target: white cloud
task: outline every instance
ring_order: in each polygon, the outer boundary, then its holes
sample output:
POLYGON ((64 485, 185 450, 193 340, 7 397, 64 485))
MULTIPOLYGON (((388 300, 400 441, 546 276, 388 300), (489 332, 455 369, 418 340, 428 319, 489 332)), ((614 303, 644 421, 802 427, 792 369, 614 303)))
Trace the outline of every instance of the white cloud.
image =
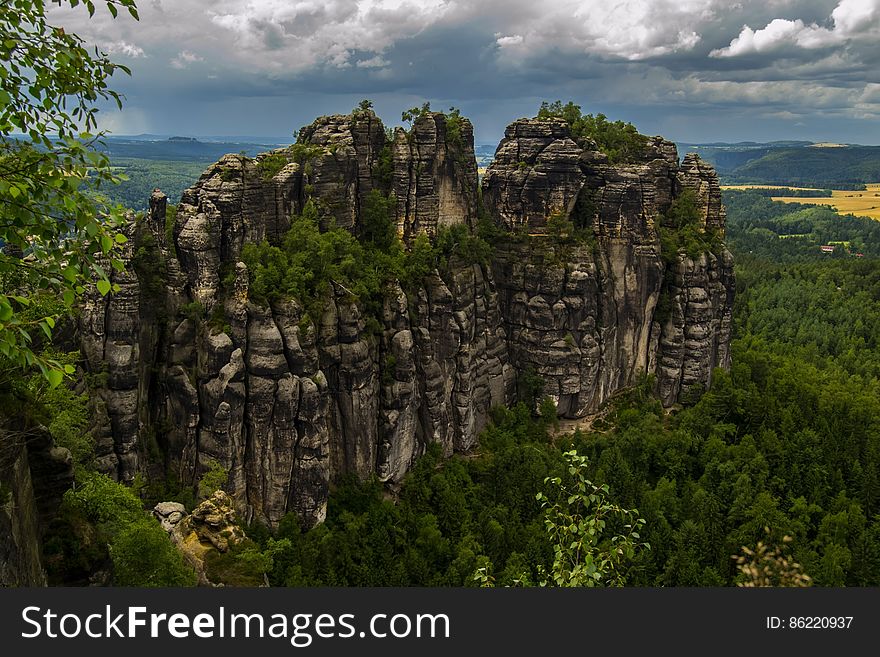
POLYGON ((745 25, 738 37, 734 38, 727 47, 711 51, 710 56, 722 58, 777 51, 786 47, 797 47, 809 49, 838 45, 851 40, 860 40, 864 41, 880 38, 880 0, 841 0, 832 12, 830 19, 832 25, 830 29, 814 23, 807 25, 802 20, 774 19, 765 27, 757 30, 745 25))
POLYGON ((524 37, 521 35, 517 35, 501 36, 500 34, 496 34, 496 44, 502 48, 507 47, 511 47, 521 45, 524 41, 524 37))
MULTIPOLYGON (((295 71, 323 64, 341 68, 349 67, 356 53, 369 53, 379 56, 400 39, 411 38, 442 19, 454 3, 440 0, 304 0, 295 3, 284 0, 264 0, 260 2, 247 2, 240 0, 228 0, 215 3, 210 11, 210 19, 214 26, 231 39, 239 58, 264 69, 295 71)), ((363 62, 381 61, 375 57, 359 60, 363 62)))
POLYGON ((496 43, 503 55, 518 52, 524 56, 539 56, 552 49, 585 53, 634 61, 692 50, 701 40, 700 29, 707 24, 723 4, 716 0, 656 0, 649 2, 638 0, 622 0, 615 2, 583 2, 579 0, 558 0, 551 4, 539 4, 524 0, 514 0, 498 5, 495 17, 505 29, 496 33, 496 43))
POLYGON ((145 51, 140 47, 134 44, 128 43, 124 41, 116 41, 108 43, 103 46, 103 50, 109 55, 121 55, 132 58, 141 58, 146 57, 145 51))
POLYGON ((359 68, 382 68, 388 66, 390 62, 379 55, 377 55, 371 58, 357 61, 355 65, 359 68))
POLYGON ((191 64, 204 61, 204 57, 187 50, 183 50, 174 58, 170 62, 171 67, 179 70, 187 68, 191 64))

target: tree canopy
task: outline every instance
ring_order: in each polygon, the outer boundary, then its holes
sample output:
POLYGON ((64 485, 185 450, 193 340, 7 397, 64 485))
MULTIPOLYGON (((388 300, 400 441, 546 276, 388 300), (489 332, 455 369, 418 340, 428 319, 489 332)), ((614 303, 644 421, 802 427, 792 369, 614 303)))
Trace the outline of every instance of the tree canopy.
POLYGON ((601 151, 607 154, 611 162, 628 162, 639 158, 647 143, 647 137, 641 135, 633 124, 619 120, 610 122, 604 114, 583 114, 580 106, 570 101, 564 105, 558 100, 551 103, 544 101, 541 105, 537 115, 538 119, 561 118, 570 125, 573 139, 589 138, 595 141, 601 151))
MULTIPOLYGON (((38 367, 53 386, 60 383, 67 368, 36 350, 35 335, 41 331, 50 339, 57 320, 94 281, 102 295, 113 289, 108 268, 122 268, 113 251, 127 238, 118 230, 124 220, 122 207, 111 207, 100 196, 101 187, 117 182, 107 157, 93 148, 103 133, 97 131, 97 101, 111 100, 121 107, 121 96, 107 86, 112 75, 118 71, 129 72, 126 67, 114 63, 97 50, 92 55, 80 37, 48 23, 44 0, 14 0, 0 4, 0 209, 0 357, 21 368, 38 367), (61 301, 46 314, 27 312, 41 293, 61 301)), ((122 8, 137 19, 135 0, 110 0, 104 3, 114 18, 122 8)), ((96 3, 66 0, 71 7, 81 6, 93 16, 96 3)))

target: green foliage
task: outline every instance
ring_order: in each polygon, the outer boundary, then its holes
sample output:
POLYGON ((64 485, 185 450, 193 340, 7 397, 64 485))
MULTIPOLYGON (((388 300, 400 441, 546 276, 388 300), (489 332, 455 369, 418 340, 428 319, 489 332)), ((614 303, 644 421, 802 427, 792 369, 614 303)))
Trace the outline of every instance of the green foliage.
POLYGON ((546 425, 551 425, 558 429, 559 423, 557 415, 557 410, 555 402, 549 397, 544 397, 538 407, 538 415, 546 425))
POLYGON ((475 233, 470 231, 465 224, 456 224, 451 226, 439 228, 434 238, 434 248, 440 266, 445 266, 449 259, 455 257, 467 263, 488 265, 493 251, 493 246, 482 237, 479 232, 475 233))
POLYGON ((165 233, 166 243, 176 256, 176 244, 174 236, 174 231, 177 215, 177 206, 172 204, 166 204, 165 233))
POLYGON ((240 172, 236 169, 229 167, 222 167, 220 170, 220 175, 221 181, 226 182, 233 182, 238 180, 240 176, 240 172))
POLYGON ((626 581, 626 569, 640 549, 650 549, 649 545, 640 541, 639 532, 645 523, 636 509, 626 509, 609 499, 608 485, 597 485, 586 478, 589 460, 572 449, 563 453, 567 464, 566 476, 545 477, 544 483, 552 492, 539 492, 536 497, 544 510, 544 523, 553 547, 554 557, 551 567, 539 569, 540 576, 548 578, 541 583, 568 587, 623 586, 626 581))
POLYGON ((215 460, 211 460, 207 469, 202 475, 199 481, 198 487, 199 499, 203 500, 208 498, 215 492, 219 490, 223 490, 228 482, 229 474, 228 470, 221 464, 215 460))
POLYGON ((880 222, 866 217, 840 216, 828 207, 775 202, 753 191, 725 190, 723 199, 728 211, 728 238, 736 244, 737 252, 750 259, 758 258, 762 261, 814 261, 819 257, 826 259, 843 255, 828 256, 820 253, 819 246, 834 243, 848 243, 850 254, 861 253, 866 257, 880 258, 880 222))
POLYGON ((773 197, 819 198, 831 198, 833 194, 831 189, 812 189, 790 188, 781 188, 777 187, 771 188, 766 188, 757 187, 747 190, 750 193, 768 198, 773 197))
POLYGON ((669 209, 659 223, 658 229, 660 236, 662 257, 669 264, 677 263, 680 251, 694 259, 707 252, 719 250, 722 243, 722 236, 719 232, 705 228, 701 223, 702 214, 693 191, 685 188, 673 201, 669 209))
POLYGON ((570 239, 574 232, 574 224, 567 217, 564 213, 558 212, 551 215, 547 221, 546 229, 548 235, 559 241, 570 239))
POLYGON ((182 587, 195 586, 197 580, 195 572, 186 565, 182 555, 169 539, 166 533, 156 521, 150 518, 141 518, 134 521, 119 531, 109 547, 113 565, 113 585, 118 586, 143 587, 182 587))
MULTIPOLYGON (((113 255, 125 238, 117 229, 124 221, 122 209, 109 207, 95 194, 117 180, 106 156, 93 148, 100 135, 89 132, 96 127, 96 100, 109 99, 121 107, 120 95, 108 88, 108 80, 117 70, 128 71, 97 52, 92 56, 78 36, 48 24, 44 2, 14 0, 0 6, 0 139, 0 269, 0 358, 20 368, 38 368, 54 387, 62 381, 65 369, 33 348, 35 333, 41 331, 50 336, 60 313, 30 321, 22 317, 31 290, 46 290, 64 302, 65 313, 95 277, 102 296, 114 289, 101 262, 106 258, 117 269, 123 266, 113 255)), ((105 3, 114 18, 120 6, 137 18, 134 0, 111 0, 105 3)), ((92 15, 94 3, 84 3, 92 15)), ((70 0, 71 7, 80 3, 70 0)))
POLYGON ((205 556, 206 575, 211 582, 222 582, 225 586, 246 587, 256 587, 265 585, 265 574, 272 569, 273 563, 272 554, 277 550, 271 543, 268 550, 262 551, 253 541, 246 540, 240 543, 232 545, 226 552, 211 550, 205 556))
POLYGON ((498 409, 493 426, 485 434, 479 458, 443 460, 438 445, 432 445, 409 474, 396 504, 386 499, 378 482, 345 481, 331 496, 326 523, 302 533, 295 516, 286 516, 273 539, 264 535, 259 546, 273 561, 268 575, 271 585, 387 586, 392 585, 453 586, 473 585, 472 575, 479 566, 491 562, 499 567, 498 584, 507 585, 525 572, 533 579, 538 575, 533 564, 548 563, 553 555, 543 526, 541 506, 534 496, 545 477, 563 473, 563 460, 558 449, 549 446, 541 425, 532 419, 528 409, 520 407, 510 410, 498 409))
MULTIPOLYGON (((84 394, 78 394, 65 386, 52 387, 42 384, 34 399, 46 408, 51 409, 51 417, 47 426, 50 433, 58 446, 69 449, 76 465, 89 465, 93 459, 95 444, 94 437, 88 432, 89 422, 88 397, 84 394)), ((64 359, 58 359, 71 361, 79 356, 78 351, 64 359)))
POLYGON ((309 200, 301 215, 293 216, 290 229, 279 246, 272 246, 267 243, 245 245, 242 251, 242 260, 247 264, 251 281, 249 292, 254 301, 266 303, 284 297, 291 297, 301 301, 314 321, 320 317, 332 282, 350 290, 357 299, 368 299, 379 292, 381 282, 377 277, 368 275, 376 272, 367 259, 364 248, 347 230, 331 226, 325 233, 320 231, 317 207, 309 200))
POLYGON ((401 119, 404 123, 408 123, 412 126, 419 117, 427 115, 431 112, 430 102, 426 102, 421 106, 416 106, 402 112, 401 119))
POLYGON ((386 196, 377 190, 372 190, 366 197, 360 216, 361 241, 374 250, 390 254, 399 246, 397 235, 396 225, 393 219, 396 206, 396 200, 394 196, 386 196))
POLYGON ((113 568, 113 584, 121 586, 193 586, 196 582, 195 573, 184 562, 181 554, 173 545, 165 532, 156 521, 143 510, 141 501, 131 489, 103 475, 83 470, 77 474, 77 487, 66 492, 46 547, 51 575, 67 579, 77 567, 92 571, 109 558, 113 568))
MULTIPOLYGON (((109 201, 137 211, 146 210, 152 191, 156 188, 162 189, 169 199, 179 199, 184 191, 196 180, 200 177, 207 167, 213 163, 213 159, 200 159, 196 161, 173 159, 171 154, 166 155, 164 160, 144 157, 125 157, 115 154, 115 147, 111 160, 112 170, 119 176, 124 178, 116 185, 101 189, 109 201)), ((174 240, 169 240, 169 246, 174 240)))
POLYGON ((191 321, 198 326, 200 325, 205 316, 205 309, 202 303, 198 301, 194 301, 182 305, 180 308, 180 314, 191 321))
POLYGON ((274 178, 288 163, 287 157, 282 153, 273 153, 257 159, 257 167, 263 181, 267 182, 274 178))
POLYGON ((744 162, 737 162, 721 171, 726 182, 747 184, 755 183, 800 187, 861 190, 865 189, 864 184, 880 181, 880 149, 876 146, 850 146, 842 148, 815 148, 801 147, 772 148, 742 153, 749 158, 744 162))
POLYGON ((317 207, 309 200, 301 214, 293 217, 290 229, 278 247, 265 242, 259 245, 246 244, 242 251, 242 259, 248 266, 250 281, 249 295, 257 302, 266 303, 285 297, 297 299, 303 304, 312 321, 317 321, 323 312, 331 285, 335 285, 361 303, 370 318, 380 317, 384 288, 390 282, 398 279, 407 290, 418 286, 426 275, 436 268, 446 266, 450 258, 458 258, 466 262, 487 263, 492 250, 490 245, 462 224, 440 229, 432 242, 426 237, 418 237, 408 253, 397 235, 394 217, 395 200, 374 189, 367 196, 361 209, 360 240, 344 229, 333 226, 322 232, 320 228, 317 207))
POLYGON ((380 151, 378 157, 375 170, 377 180, 382 190, 390 190, 393 183, 393 157, 391 143, 392 140, 386 137, 386 143, 380 151))
POLYGON ((142 228, 135 233, 134 253, 132 259, 132 266, 137 276, 141 294, 149 302, 146 306, 157 311, 161 310, 160 301, 164 300, 167 290, 168 274, 167 263, 152 232, 142 228))
POLYGON ((543 101, 536 117, 542 119, 560 118, 564 120, 570 125, 573 138, 577 140, 585 138, 592 139, 603 153, 607 154, 611 163, 631 162, 641 160, 649 138, 638 133, 637 129, 630 123, 619 121, 610 122, 604 114, 582 114, 581 107, 570 101, 564 105, 558 100, 551 103, 543 101))
POLYGON ((445 113, 446 125, 446 134, 448 143, 460 151, 465 146, 462 134, 462 117, 459 109, 450 106, 449 112, 445 113))
POLYGON ((534 410, 538 408, 539 402, 543 399, 545 384, 544 379, 538 374, 533 366, 530 365, 520 372, 517 382, 517 398, 523 402, 527 407, 534 410))
POLYGON ((121 529, 132 519, 143 515, 141 502, 128 487, 114 481, 105 475, 89 472, 82 472, 76 488, 66 492, 64 496, 64 504, 67 509, 99 525, 106 526, 113 530, 121 529))
MULTIPOLYGON (((573 220, 568 218, 564 212, 555 212, 548 218, 546 226, 547 235, 553 238, 555 243, 564 244, 591 244, 595 242, 595 238, 592 226, 592 216, 588 222, 579 220, 577 225, 573 220)), ((580 209, 576 205, 575 212, 580 209)), ((573 217, 576 216, 573 212, 573 217)))
POLYGON ((289 147, 288 152, 291 161, 302 164, 307 164, 312 160, 323 154, 325 150, 323 146, 304 143, 296 143, 289 147))

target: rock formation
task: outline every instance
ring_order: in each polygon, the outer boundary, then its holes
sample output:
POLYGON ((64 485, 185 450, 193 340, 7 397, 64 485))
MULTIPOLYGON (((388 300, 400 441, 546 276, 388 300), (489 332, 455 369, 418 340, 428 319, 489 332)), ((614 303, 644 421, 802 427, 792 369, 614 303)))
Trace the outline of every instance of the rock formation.
POLYGON ((473 129, 471 123, 457 114, 449 115, 426 112, 415 119, 409 133, 400 127, 394 132, 393 149, 393 191, 397 200, 397 221, 399 234, 407 241, 419 233, 435 234, 439 228, 462 223, 473 225, 477 216, 478 202, 477 169, 473 146, 473 129))
POLYGON ((43 534, 56 513, 64 492, 73 484, 72 458, 69 450, 56 446, 45 426, 0 428, 0 587, 42 586, 47 582, 41 552, 43 534))
POLYGON ((199 504, 191 514, 187 514, 184 505, 174 502, 160 502, 153 510, 153 515, 160 523, 178 549, 183 554, 185 561, 196 571, 200 585, 211 585, 206 570, 205 560, 207 555, 213 551, 225 553, 233 546, 246 540, 245 534, 238 523, 232 499, 223 491, 216 491, 210 497, 199 504))
POLYGON ((244 243, 278 242, 290 225, 290 216, 312 201, 325 228, 333 223, 359 236, 364 208, 374 193, 395 194, 397 230, 406 243, 454 224, 476 225, 480 203, 471 124, 458 116, 424 112, 408 132, 399 129, 391 138, 371 110, 319 119, 301 131, 298 143, 255 159, 226 155, 185 192, 174 216, 161 192, 152 196, 149 215, 132 229, 125 271, 113 275, 120 293, 87 299, 79 325, 88 368, 107 375, 96 406, 102 469, 120 479, 173 475, 189 486, 215 461, 229 470, 227 489, 240 516, 275 525, 287 512, 297 512, 304 527, 323 521, 330 482, 348 473, 398 484, 419 455, 434 442, 447 454, 472 450, 493 406, 517 402, 517 376, 534 368, 561 416, 576 418, 595 412, 614 392, 652 373, 664 405, 674 405, 690 388, 708 386, 713 366, 727 366, 733 286, 732 261, 724 248, 695 257, 662 253, 659 235, 665 214, 685 188, 694 192, 703 231, 723 231, 724 214, 713 169, 690 155, 680 165, 674 145, 659 138, 648 141, 638 161, 614 165, 588 140, 575 141, 563 121, 520 120, 510 126, 481 185, 487 215, 514 235, 497 243, 490 263, 476 264, 454 257, 411 289, 388 285, 380 312, 370 314, 342 286, 335 286, 320 317, 310 318, 296 299, 260 304, 249 296, 249 273, 239 257, 244 243), (553 219, 571 221, 584 239, 557 239, 553 219))

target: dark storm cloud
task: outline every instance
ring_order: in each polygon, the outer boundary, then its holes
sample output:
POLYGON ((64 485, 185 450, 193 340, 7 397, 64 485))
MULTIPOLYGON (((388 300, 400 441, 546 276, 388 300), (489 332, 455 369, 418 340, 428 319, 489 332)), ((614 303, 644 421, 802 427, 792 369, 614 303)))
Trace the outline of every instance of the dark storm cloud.
POLYGON ((115 84, 127 95, 126 109, 118 116, 108 112, 104 124, 118 132, 138 131, 286 135, 319 113, 348 111, 360 98, 370 97, 390 124, 404 108, 429 100, 440 109, 454 104, 474 119, 481 141, 497 140, 508 120, 533 113, 541 99, 572 98, 586 109, 637 122, 643 130, 685 140, 700 139, 785 138, 818 138, 880 143, 880 47, 880 0, 767 0, 732 3, 715 0, 622 0, 612 3, 565 0, 541 4, 526 0, 220 0, 210 3, 185 0, 140 2, 141 22, 100 15, 90 21, 82 10, 53 10, 52 16, 132 67, 133 77, 115 84))

